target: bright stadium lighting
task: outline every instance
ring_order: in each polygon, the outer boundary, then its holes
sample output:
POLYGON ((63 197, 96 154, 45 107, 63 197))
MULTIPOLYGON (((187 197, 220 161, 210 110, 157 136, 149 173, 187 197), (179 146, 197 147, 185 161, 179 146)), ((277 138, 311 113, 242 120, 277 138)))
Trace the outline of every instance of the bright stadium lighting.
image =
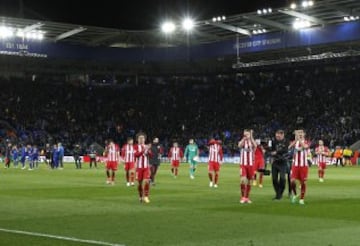
POLYGON ((355 17, 354 16, 350 16, 350 20, 353 20, 351 21, 355 20, 355 17))
POLYGON ((226 20, 226 16, 222 16, 222 20, 225 21, 226 20))
POLYGON ((297 8, 297 4, 296 3, 292 3, 290 6, 291 9, 296 9, 297 8))
POLYGON ((258 34, 258 31, 257 30, 253 30, 253 34, 258 34))
POLYGON ((26 39, 31 39, 32 38, 32 34, 28 32, 28 33, 25 34, 26 39))
POLYGON ((302 29, 307 28, 311 26, 311 23, 309 21, 305 20, 296 19, 293 23, 293 28, 297 30, 300 29, 302 29))
POLYGON ((174 32, 176 29, 176 27, 174 23, 169 21, 165 22, 164 22, 161 27, 163 33, 164 32, 166 34, 170 34, 174 32))
POLYGON ((187 18, 183 20, 182 25, 183 29, 186 31, 190 31, 194 28, 195 24, 193 20, 189 18, 187 18))
POLYGON ((215 17, 213 17, 212 21, 215 22, 217 21, 217 18, 215 17))
POLYGON ((38 33, 37 34, 37 39, 39 40, 43 40, 44 38, 44 34, 40 32, 38 33))
POLYGON ((20 38, 24 38, 25 36, 25 34, 23 30, 22 29, 18 29, 16 33, 16 36, 20 38))
POLYGON ((35 40, 39 37, 38 36, 36 32, 32 32, 31 35, 31 39, 35 40))
POLYGON ((221 17, 219 15, 217 18, 217 21, 221 21, 221 17))
POLYGON ((269 8, 268 11, 268 13, 272 13, 272 8, 269 8))
POLYGON ((0 38, 5 39, 10 38, 14 36, 14 30, 12 28, 4 26, 1 26, 0 29, 0 38))
POLYGON ((310 0, 310 1, 305 0, 307 1, 303 1, 301 5, 303 8, 306 8, 314 6, 314 1, 310 0))
POLYGON ((350 21, 349 17, 347 16, 345 16, 344 19, 346 21, 350 21))
POLYGON ((266 29, 262 29, 263 34, 264 33, 268 31, 266 29))
POLYGON ((266 13, 267 15, 268 11, 267 9, 263 9, 262 11, 265 15, 266 13))
POLYGON ((259 8, 259 10, 257 10, 257 14, 260 15, 262 14, 262 12, 259 8))

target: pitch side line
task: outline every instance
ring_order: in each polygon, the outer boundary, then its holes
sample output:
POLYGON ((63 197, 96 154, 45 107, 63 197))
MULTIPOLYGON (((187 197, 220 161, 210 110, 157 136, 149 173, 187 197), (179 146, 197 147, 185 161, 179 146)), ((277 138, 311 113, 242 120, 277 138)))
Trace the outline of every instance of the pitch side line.
POLYGON ((0 228, 0 232, 4 232, 8 233, 25 235, 39 237, 55 239, 66 241, 68 241, 84 243, 96 245, 109 246, 126 246, 122 244, 117 244, 100 241, 90 240, 81 239, 70 237, 59 236, 55 235, 47 234, 32 232, 16 230, 12 230, 8 229, 0 228))

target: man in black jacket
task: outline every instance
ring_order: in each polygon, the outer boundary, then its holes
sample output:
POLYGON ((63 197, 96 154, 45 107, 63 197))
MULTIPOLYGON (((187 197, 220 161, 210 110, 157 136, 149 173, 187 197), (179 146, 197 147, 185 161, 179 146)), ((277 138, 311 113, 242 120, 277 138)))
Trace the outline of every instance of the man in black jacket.
POLYGON ((271 152, 270 151, 272 158, 273 156, 272 171, 272 177, 273 185, 276 195, 274 199, 275 200, 279 200, 282 198, 285 187, 286 180, 287 166, 287 161, 288 145, 285 139, 283 130, 278 130, 275 135, 275 139, 272 144, 270 148, 271 152))
POLYGON ((151 150, 152 156, 151 156, 149 161, 151 174, 150 176, 151 184, 154 185, 155 185, 155 177, 159 166, 160 166, 161 148, 160 143, 159 145, 159 140, 157 137, 153 139, 153 142, 151 146, 151 150))

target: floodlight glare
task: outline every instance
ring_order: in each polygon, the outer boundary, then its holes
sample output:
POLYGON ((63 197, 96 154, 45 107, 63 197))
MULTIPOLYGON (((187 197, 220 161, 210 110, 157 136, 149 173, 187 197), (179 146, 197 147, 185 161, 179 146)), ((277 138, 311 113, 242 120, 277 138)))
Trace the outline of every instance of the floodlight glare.
POLYGON ((222 16, 222 20, 225 21, 226 20, 226 16, 222 16))
POLYGON ((268 13, 272 13, 272 8, 269 8, 268 11, 268 13))
POLYGON ((221 17, 219 17, 221 16, 217 17, 217 21, 221 21, 221 17))
POLYGON ((311 23, 309 21, 305 20, 296 19, 293 24, 293 28, 298 30, 299 29, 307 28, 311 26, 311 23))
POLYGON ((314 1, 308 1, 308 6, 312 7, 314 5, 314 1))
POLYGON ((215 17, 213 17, 212 21, 215 22, 217 21, 217 18, 215 17))
POLYGON ((292 3, 290 6, 291 9, 296 9, 297 7, 296 3, 292 3))
POLYGON ((43 40, 44 38, 44 34, 40 32, 37 34, 37 39, 39 40, 43 40))
POLYGON ((163 33, 164 32, 166 34, 170 34, 174 32, 176 29, 176 27, 174 23, 169 21, 165 22, 164 22, 161 27, 163 33))
POLYGON ((24 38, 25 36, 25 34, 23 30, 19 29, 18 29, 16 33, 16 36, 20 38, 24 38))
POLYGON ((308 1, 303 1, 302 3, 302 7, 307 8, 309 6, 308 1))
POLYGON ((268 10, 267 9, 263 9, 262 12, 265 14, 267 14, 268 10))
POLYGON ((0 27, 0 38, 6 39, 4 38, 10 38, 14 36, 14 32, 13 29, 5 26, 1 26, 3 27, 0 27))
POLYGON ((190 31, 194 28, 194 24, 195 25, 193 20, 189 18, 187 18, 183 20, 182 25, 183 29, 186 31, 190 31))
POLYGON ((260 15, 262 14, 262 12, 259 8, 259 10, 257 10, 257 14, 260 15))

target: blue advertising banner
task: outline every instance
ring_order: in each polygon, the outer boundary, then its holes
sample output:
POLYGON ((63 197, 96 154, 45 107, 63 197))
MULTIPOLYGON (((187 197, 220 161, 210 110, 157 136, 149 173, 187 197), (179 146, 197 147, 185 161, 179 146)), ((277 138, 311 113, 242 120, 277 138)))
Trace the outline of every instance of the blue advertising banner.
POLYGON ((101 61, 126 62, 160 62, 165 61, 196 60, 221 57, 225 56, 236 55, 238 48, 240 54, 288 48, 326 44, 349 41, 360 40, 360 22, 351 22, 335 25, 305 29, 291 32, 264 34, 242 39, 237 44, 235 34, 233 40, 224 41, 208 44, 198 45, 187 47, 182 46, 178 47, 160 48, 119 48, 97 47, 89 47, 77 45, 72 45, 64 43, 36 42, 25 41, 20 39, 10 40, 0 40, 0 55, 21 56, 43 58, 73 59, 101 61))

